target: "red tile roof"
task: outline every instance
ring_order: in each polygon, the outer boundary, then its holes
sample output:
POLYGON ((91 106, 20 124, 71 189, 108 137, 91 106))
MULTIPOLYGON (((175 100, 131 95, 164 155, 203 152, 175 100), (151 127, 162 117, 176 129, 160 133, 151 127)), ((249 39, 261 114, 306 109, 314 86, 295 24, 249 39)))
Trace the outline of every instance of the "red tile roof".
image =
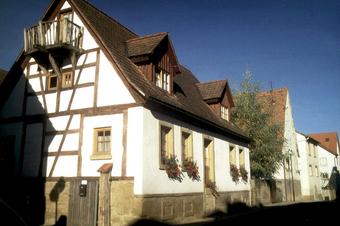
POLYGON ((127 47, 128 57, 138 56, 142 55, 153 54, 153 53, 155 49, 160 43, 168 34, 165 32, 161 32, 163 33, 158 33, 150 35, 135 38, 127 40, 126 43, 127 43, 127 47))
POLYGON ((287 98, 288 90, 285 86, 284 88, 275 89, 270 91, 260 92, 257 97, 259 101, 263 104, 266 109, 263 110, 267 111, 273 111, 273 121, 279 125, 283 128, 284 128, 285 122, 285 114, 287 98))
POLYGON ((340 149, 339 145, 339 141, 338 137, 337 132, 327 132, 325 133, 319 133, 311 134, 307 135, 318 141, 326 150, 335 155, 336 155, 340 154, 336 151, 339 149, 340 149))
POLYGON ((219 99, 222 97, 223 93, 224 90, 227 83, 227 80, 219 80, 217 81, 213 81, 205 83, 201 83, 197 84, 198 87, 203 99, 206 100, 215 99, 219 99))

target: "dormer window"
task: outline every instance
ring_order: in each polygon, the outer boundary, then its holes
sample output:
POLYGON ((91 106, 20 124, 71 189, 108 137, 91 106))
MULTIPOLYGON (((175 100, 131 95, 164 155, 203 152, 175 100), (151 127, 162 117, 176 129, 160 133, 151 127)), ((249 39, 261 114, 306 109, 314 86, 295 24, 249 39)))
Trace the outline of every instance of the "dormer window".
POLYGON ((158 68, 156 68, 155 71, 155 80, 156 86, 160 88, 169 92, 170 94, 170 74, 167 72, 158 68))
POLYGON ((221 106, 221 118, 225 120, 229 121, 229 109, 223 106, 221 106))

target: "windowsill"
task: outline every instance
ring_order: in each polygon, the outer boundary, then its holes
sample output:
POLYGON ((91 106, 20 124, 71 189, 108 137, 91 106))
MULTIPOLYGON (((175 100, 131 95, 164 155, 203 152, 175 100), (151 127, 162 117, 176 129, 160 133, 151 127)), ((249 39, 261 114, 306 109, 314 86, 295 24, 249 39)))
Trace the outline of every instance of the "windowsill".
POLYGON ((111 154, 92 154, 90 157, 91 160, 103 160, 112 159, 112 158, 111 154))

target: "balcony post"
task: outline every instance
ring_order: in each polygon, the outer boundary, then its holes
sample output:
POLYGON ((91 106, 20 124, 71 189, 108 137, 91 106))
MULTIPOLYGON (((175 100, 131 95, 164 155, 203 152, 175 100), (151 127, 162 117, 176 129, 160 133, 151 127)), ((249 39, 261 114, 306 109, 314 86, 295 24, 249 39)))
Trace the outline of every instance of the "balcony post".
POLYGON ((39 29, 38 27, 39 31, 39 36, 38 34, 39 40, 39 44, 42 46, 44 46, 45 43, 44 42, 43 26, 42 21, 39 21, 39 26, 38 24, 39 29))
POLYGON ((27 37, 28 39, 27 35, 27 31, 25 27, 24 29, 24 50, 26 53, 28 48, 27 45, 27 37))

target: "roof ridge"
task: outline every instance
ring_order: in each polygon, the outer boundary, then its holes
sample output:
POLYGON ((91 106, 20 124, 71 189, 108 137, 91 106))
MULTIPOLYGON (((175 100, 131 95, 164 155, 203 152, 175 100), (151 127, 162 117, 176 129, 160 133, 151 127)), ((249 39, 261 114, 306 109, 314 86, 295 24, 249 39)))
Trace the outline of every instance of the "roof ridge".
POLYGON ((259 93, 266 93, 273 92, 284 91, 288 91, 288 87, 284 86, 284 87, 277 88, 269 90, 260 91, 259 93))
MULTIPOLYGON (((115 23, 120 26, 128 32, 129 32, 134 35, 138 36, 138 34, 137 34, 119 22, 115 19, 110 16, 106 13, 101 10, 90 3, 89 1, 85 0, 81 0, 79 1, 83 1, 83 2, 91 7, 96 10, 104 16, 111 20, 114 24, 115 23)), ((69 1, 73 1, 75 0, 71 0, 69 1)))
POLYGON ((125 41, 127 42, 131 42, 133 41, 142 39, 147 38, 153 37, 155 36, 166 35, 169 33, 167 32, 158 32, 156 33, 143 36, 139 36, 125 41))
POLYGON ((213 80, 206 82, 201 83, 203 82, 201 82, 197 85, 202 85, 214 83, 221 82, 227 82, 227 79, 223 79, 225 80, 213 80))

